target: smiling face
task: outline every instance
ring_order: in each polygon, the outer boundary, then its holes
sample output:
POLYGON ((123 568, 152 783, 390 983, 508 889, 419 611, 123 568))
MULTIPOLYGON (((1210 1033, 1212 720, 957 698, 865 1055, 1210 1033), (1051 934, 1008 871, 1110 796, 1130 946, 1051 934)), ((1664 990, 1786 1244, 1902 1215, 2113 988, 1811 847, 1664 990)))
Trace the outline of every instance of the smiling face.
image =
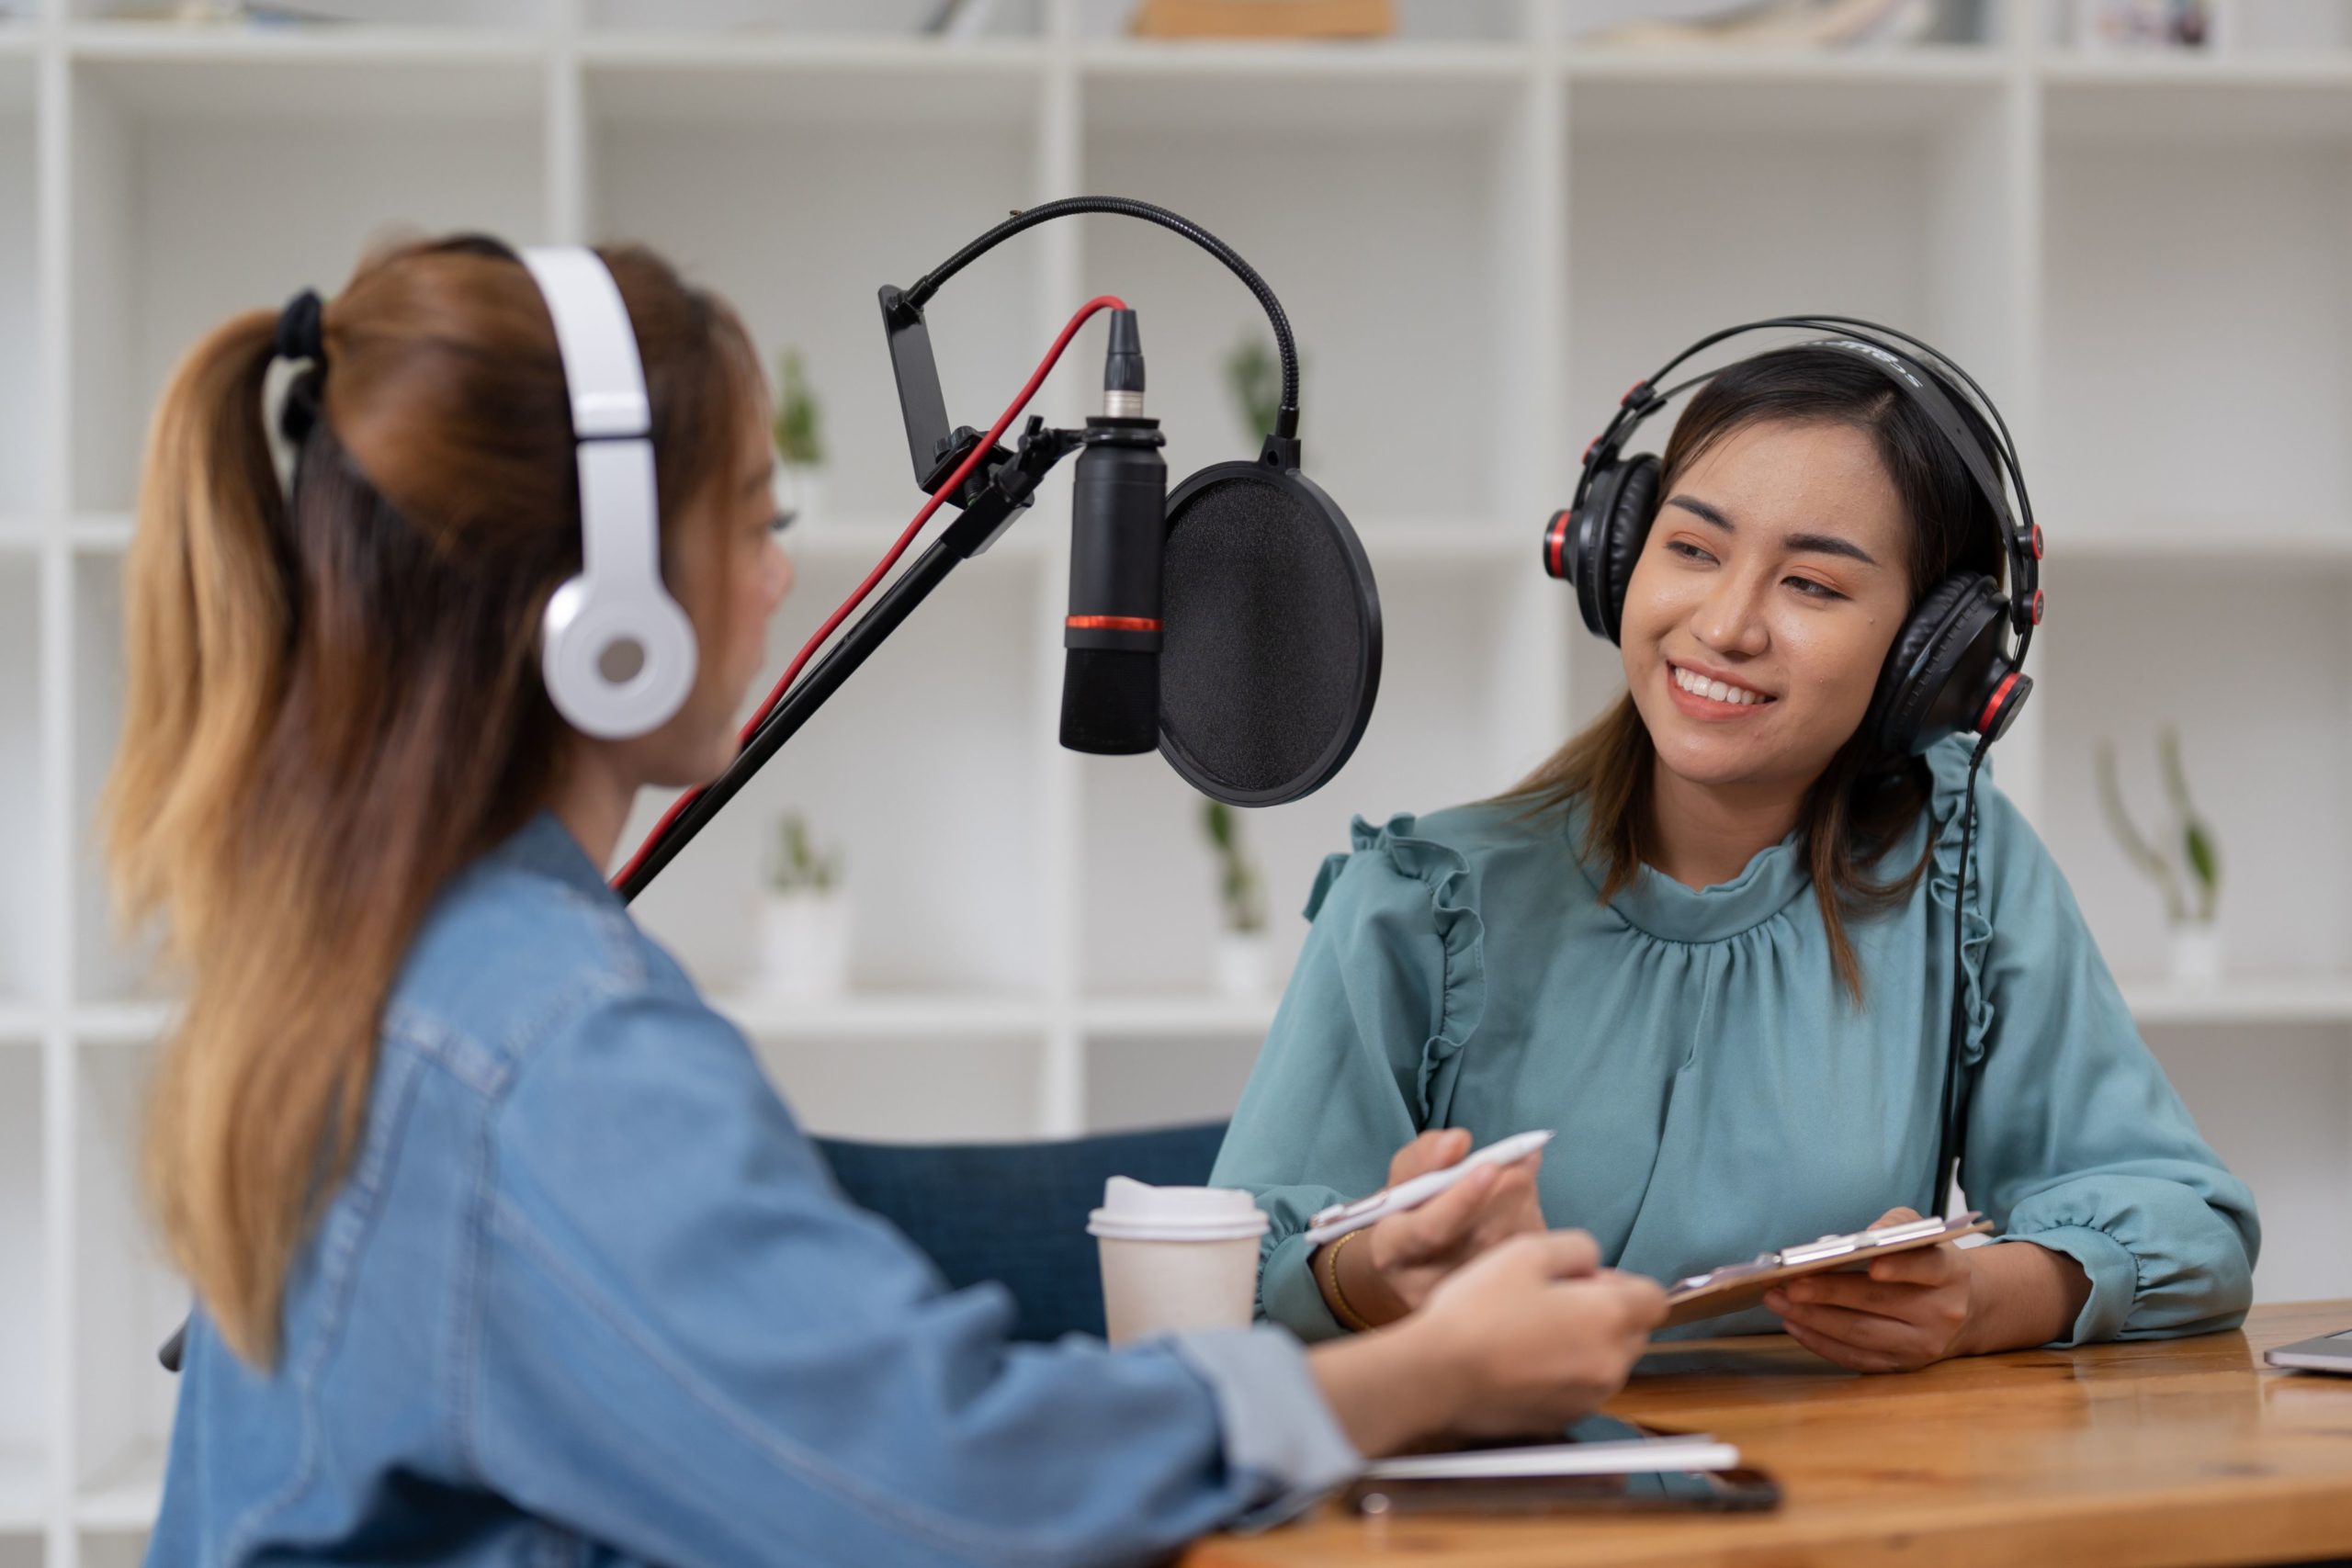
POLYGON ((1870 432, 1853 425, 1826 421, 1756 420, 1724 434, 1673 477, 1628 585, 1622 620, 1622 657, 1630 692, 1664 767, 1690 784, 1805 789, 1856 732, 1869 706, 1883 663, 1909 607, 1910 524, 1870 432))

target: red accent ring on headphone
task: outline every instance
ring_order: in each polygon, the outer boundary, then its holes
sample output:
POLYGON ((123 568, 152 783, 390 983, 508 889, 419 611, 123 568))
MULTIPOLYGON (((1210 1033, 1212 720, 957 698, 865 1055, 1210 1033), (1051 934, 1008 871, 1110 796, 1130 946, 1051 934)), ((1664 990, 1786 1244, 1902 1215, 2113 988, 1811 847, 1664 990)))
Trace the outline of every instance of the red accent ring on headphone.
POLYGON ((2030 532, 2030 540, 2031 551, 2034 560, 2040 561, 2045 558, 2045 547, 2042 528, 2037 524, 2032 525, 2030 532))
POLYGON ((2037 589, 2033 593, 2030 608, 2030 618, 2033 625, 2038 626, 2042 622, 2045 607, 2045 596, 2043 591, 2037 589))
POLYGON ((1163 625, 1160 619, 1109 615, 1072 615, 1066 620, 1067 628, 1080 630, 1103 630, 1154 633, 1162 632, 1163 625))
POLYGON ((1982 734, 1990 728, 2019 680, 2019 674, 2013 671, 2004 678, 1985 705, 1973 729, 1982 734))
POLYGON ((1549 573, 1555 578, 1565 579, 1568 574, 1566 568, 1565 550, 1568 532, 1574 517, 1573 512, 1566 509, 1555 513, 1546 538, 1546 563, 1549 573))

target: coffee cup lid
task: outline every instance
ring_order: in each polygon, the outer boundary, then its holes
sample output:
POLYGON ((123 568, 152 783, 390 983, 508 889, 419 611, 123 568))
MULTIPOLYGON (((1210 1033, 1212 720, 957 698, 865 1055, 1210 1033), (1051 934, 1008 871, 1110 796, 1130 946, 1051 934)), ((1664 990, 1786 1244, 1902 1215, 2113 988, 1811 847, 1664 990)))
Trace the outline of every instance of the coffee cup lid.
POLYGON ((1200 1187, 1156 1187, 1124 1177, 1112 1177, 1106 1184, 1103 1205, 1090 1213, 1089 1233, 1101 1238, 1135 1240, 1207 1241, 1249 1238, 1262 1235, 1271 1222, 1245 1190, 1200 1187))

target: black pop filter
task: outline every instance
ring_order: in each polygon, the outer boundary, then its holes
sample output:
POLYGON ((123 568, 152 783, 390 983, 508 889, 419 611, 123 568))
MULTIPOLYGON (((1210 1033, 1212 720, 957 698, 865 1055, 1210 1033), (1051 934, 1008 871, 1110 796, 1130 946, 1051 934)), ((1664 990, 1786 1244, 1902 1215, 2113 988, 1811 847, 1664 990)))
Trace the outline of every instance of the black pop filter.
POLYGON ((1328 493, 1278 457, 1283 443, 1271 443, 1269 458, 1217 464, 1190 476, 1170 497, 1162 572, 1164 637, 1160 656, 1160 753, 1185 780, 1210 797, 1241 807, 1273 806, 1301 798, 1330 780, 1348 761, 1366 728, 1376 699, 1382 658, 1381 610, 1371 564, 1347 519, 1328 493))

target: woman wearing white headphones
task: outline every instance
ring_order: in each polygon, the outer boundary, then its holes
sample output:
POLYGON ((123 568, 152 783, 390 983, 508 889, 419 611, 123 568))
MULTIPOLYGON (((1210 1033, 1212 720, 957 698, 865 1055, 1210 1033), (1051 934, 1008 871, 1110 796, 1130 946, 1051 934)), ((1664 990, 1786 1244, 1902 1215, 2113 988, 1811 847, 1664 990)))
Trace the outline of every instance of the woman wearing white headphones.
POLYGON ((1911 1220, 1943 1201, 1949 1142, 1969 1200, 1996 1225, 2001 1246, 1939 1245, 1789 1283, 1757 1310, 1678 1333, 1786 1332, 1832 1361, 1863 1371, 1915 1369, 1951 1355, 2226 1328, 2242 1318, 2259 1236, 2252 1196, 2216 1159, 2147 1051, 2054 863, 2010 802, 1988 790, 1971 832, 1974 766, 2030 689, 2002 641, 2039 618, 2031 523, 2004 527, 2003 448, 1944 372, 1859 333, 1742 360, 1702 380, 1660 457, 1616 458, 1618 444, 1668 396, 1642 382, 1588 457, 1588 487, 1547 538, 1547 564, 1576 581, 1589 625, 1620 644, 1627 690, 1612 709, 1501 799, 1354 829, 1354 854, 1331 857, 1307 904, 1315 923, 1213 1178, 1254 1190, 1272 1218, 1260 1283, 1265 1314, 1312 1339, 1394 1321, 1487 1247, 1548 1223, 1588 1229, 1613 1265, 1671 1281, 1828 1234, 1911 1220), (1318 1247, 1305 1234, 1316 1211, 1532 1127, 1558 1131, 1541 1161, 1481 1175, 1439 1203, 1318 1247), (2006 560, 2022 579, 2017 615, 1997 587, 2006 560))
POLYGON ((732 725, 792 572, 772 537, 766 390, 736 315, 640 249, 516 255, 492 242, 462 238, 376 255, 335 299, 235 317, 193 349, 156 414, 128 571, 129 707, 109 801, 112 866, 127 909, 161 919, 189 1001, 165 1048, 147 1143, 148 1184, 172 1251, 198 1293, 153 1561, 1100 1562, 1133 1561, 1341 1479, 1364 1457, 1443 1435, 1536 1430, 1588 1411, 1619 1383, 1662 1305, 1654 1284, 1598 1272, 1589 1237, 1534 1237, 1467 1271, 1395 1331, 1309 1353, 1279 1330, 1191 1335, 1128 1350, 1009 1344, 1010 1298, 994 1287, 952 1294, 899 1234, 845 1202, 739 1036, 632 921, 602 877, 637 791, 707 782, 732 757, 732 725), (274 473, 262 405, 275 360, 300 362, 280 422, 297 454, 289 494, 274 473))

